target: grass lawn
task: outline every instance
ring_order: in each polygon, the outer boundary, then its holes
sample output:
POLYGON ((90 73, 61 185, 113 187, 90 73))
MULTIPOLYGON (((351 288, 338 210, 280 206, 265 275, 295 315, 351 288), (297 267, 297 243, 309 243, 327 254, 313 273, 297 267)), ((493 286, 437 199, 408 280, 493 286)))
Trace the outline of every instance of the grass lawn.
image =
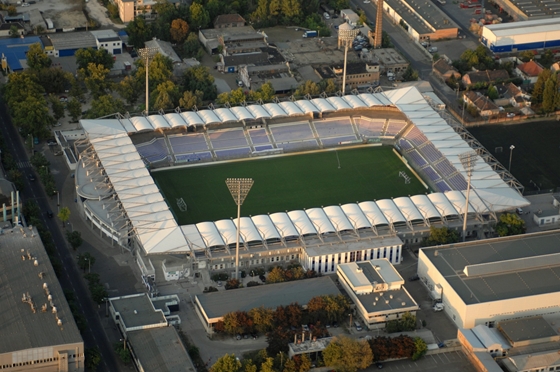
POLYGON ((246 216, 317 207, 424 193, 426 190, 392 151, 392 147, 384 146, 353 149, 344 149, 300 155, 291 155, 265 159, 255 159, 154 172, 152 176, 172 209, 180 225, 209 221, 213 221, 237 216, 236 206, 225 183, 226 178, 254 178, 254 184, 242 207, 242 216, 246 216), (180 212, 176 202, 177 198, 183 198, 189 209, 185 212, 180 212), (399 171, 405 171, 411 178, 411 184, 405 184, 403 178, 399 177, 399 171), (340 170, 338 166, 337 153, 340 161, 340 170))
POLYGON ((534 182, 542 189, 551 189, 560 186, 560 123, 556 121, 547 122, 538 122, 513 125, 492 125, 469 128, 468 129, 481 143, 491 153, 503 164, 506 169, 509 167, 510 149, 511 144, 515 146, 512 155, 511 172, 525 187, 526 191, 538 190, 530 181, 534 182), (502 147, 504 152, 496 153, 496 147, 502 147))

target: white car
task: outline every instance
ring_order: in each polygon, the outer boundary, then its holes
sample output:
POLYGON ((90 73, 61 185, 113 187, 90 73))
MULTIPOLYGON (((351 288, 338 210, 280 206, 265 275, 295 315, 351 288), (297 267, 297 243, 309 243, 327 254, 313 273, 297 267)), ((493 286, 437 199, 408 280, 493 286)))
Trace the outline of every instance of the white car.
POLYGON ((368 4, 372 2, 369 0, 364 0, 363 2, 364 4, 368 4))
POLYGON ((31 5, 28 3, 24 3, 23 2, 22 7, 28 7, 31 5))
POLYGON ((433 306, 433 310, 436 312, 443 311, 444 309, 444 305, 441 303, 437 303, 433 306))

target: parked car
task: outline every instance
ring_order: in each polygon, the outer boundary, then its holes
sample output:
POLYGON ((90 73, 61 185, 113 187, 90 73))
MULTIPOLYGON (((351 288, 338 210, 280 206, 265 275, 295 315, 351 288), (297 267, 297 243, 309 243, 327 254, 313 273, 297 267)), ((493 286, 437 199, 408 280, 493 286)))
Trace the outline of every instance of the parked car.
POLYGON ((418 274, 416 274, 412 276, 407 280, 411 281, 415 281, 419 280, 419 278, 418 274))
POLYGON ((48 141, 47 144, 49 146, 56 146, 57 144, 57 142, 55 141, 48 141))
POLYGON ((433 310, 436 312, 439 312, 444 310, 444 305, 441 303, 437 303, 433 306, 433 310))
POLYGON ((53 212, 50 210, 48 210, 47 213, 46 212, 48 218, 53 218, 53 212))
POLYGON ((264 275, 260 275, 259 278, 263 283, 266 282, 266 277, 264 275))
POLYGON ((507 113, 507 118, 511 118, 515 117, 515 113, 509 112, 511 113, 507 113))
POLYGON ((36 180, 34 175, 31 173, 29 173, 28 176, 29 181, 34 182, 36 180))

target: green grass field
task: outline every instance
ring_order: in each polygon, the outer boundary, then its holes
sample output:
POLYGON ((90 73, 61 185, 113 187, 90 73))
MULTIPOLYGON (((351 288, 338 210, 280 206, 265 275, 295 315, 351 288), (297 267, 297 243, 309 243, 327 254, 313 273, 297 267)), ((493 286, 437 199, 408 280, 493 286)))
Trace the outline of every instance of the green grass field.
POLYGON ((284 156, 266 159, 255 159, 154 172, 152 176, 172 209, 180 225, 217 220, 236 216, 236 206, 225 183, 226 178, 254 178, 254 184, 242 207, 242 215, 246 216, 341 204, 359 201, 364 201, 424 193, 426 190, 392 151, 392 147, 384 146, 321 152, 309 154, 284 156), (189 209, 185 212, 180 212, 176 202, 176 198, 183 198, 189 209), (399 171, 405 171, 411 178, 410 184, 405 184, 404 179, 399 176, 399 171), (340 170, 338 166, 337 153, 340 160, 340 170))
POLYGON ((506 169, 509 167, 510 149, 511 144, 515 146, 512 155, 511 172, 525 187, 526 192, 538 190, 530 181, 535 182, 542 190, 560 187, 560 124, 556 120, 546 122, 537 122, 514 125, 490 125, 482 127, 467 128, 483 146, 499 160, 506 169), (499 153, 495 152, 497 147, 502 147, 503 151, 499 153))

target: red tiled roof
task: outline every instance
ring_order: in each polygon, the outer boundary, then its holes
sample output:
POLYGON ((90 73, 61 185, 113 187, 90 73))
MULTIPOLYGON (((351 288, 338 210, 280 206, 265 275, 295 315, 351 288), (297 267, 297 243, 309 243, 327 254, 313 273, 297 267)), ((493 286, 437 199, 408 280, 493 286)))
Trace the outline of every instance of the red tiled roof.
POLYGON ((540 72, 544 71, 543 70, 543 67, 538 63, 532 60, 530 61, 522 64, 517 67, 518 69, 526 75, 531 77, 538 76, 540 72))

